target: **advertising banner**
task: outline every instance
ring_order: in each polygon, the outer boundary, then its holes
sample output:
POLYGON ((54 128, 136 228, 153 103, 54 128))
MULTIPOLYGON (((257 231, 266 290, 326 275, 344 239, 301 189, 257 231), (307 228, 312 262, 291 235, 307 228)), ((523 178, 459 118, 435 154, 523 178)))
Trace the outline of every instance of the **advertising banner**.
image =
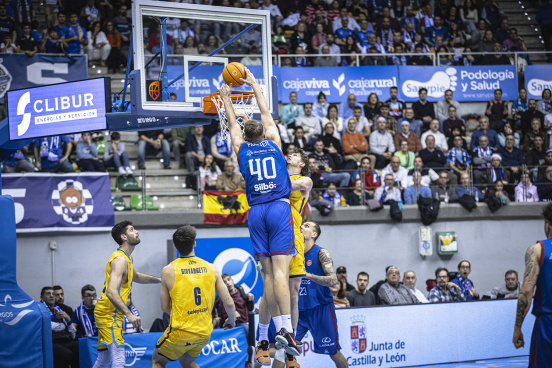
POLYGON ((16 232, 67 231, 110 231, 114 224, 114 212, 112 204, 109 178, 108 173, 62 174, 34 173, 36 174, 2 174, 2 194, 12 196, 15 202, 16 232))
POLYGON ((289 96, 290 92, 297 92, 299 103, 315 102, 320 91, 325 93, 328 102, 333 103, 345 102, 349 94, 353 93, 357 98, 357 102, 366 102, 368 97, 371 93, 376 93, 380 101, 387 100, 390 96, 390 87, 399 85, 397 66, 362 66, 360 67, 319 67, 297 68, 292 67, 280 68, 279 89, 279 98, 282 103, 289 103, 289 96))
MULTIPOLYGON (((507 300, 433 304, 363 308, 336 309, 336 313, 341 351, 350 367, 405 367, 499 358, 529 355, 529 340, 535 319, 532 314, 527 314, 522 330, 525 337, 525 347, 516 350, 512 342, 514 319, 516 313, 517 299, 507 300)), ((312 334, 308 333, 302 340, 304 344, 301 355, 297 359, 298 363, 306 367, 327 367, 332 365, 330 356, 314 353, 314 343, 312 334)), ((316 343, 323 349, 325 337, 316 343)))
POLYGON ((263 286, 262 279, 256 267, 256 263, 253 254, 253 247, 250 238, 204 238, 200 239, 196 239, 197 245, 195 249, 195 254, 199 257, 215 265, 222 274, 227 274, 231 276, 235 284, 243 287, 245 293, 252 293, 255 297, 255 303, 259 302, 260 298, 263 294, 263 286))
POLYGON ((528 65, 525 69, 525 79, 527 94, 529 99, 534 98, 532 99, 541 100, 542 98, 542 93, 544 89, 552 89, 552 65, 528 65))
MULTIPOLYGON (((217 329, 213 330, 210 341, 202 350, 200 356, 196 359, 196 363, 202 367, 210 367, 243 368, 247 359, 247 351, 248 345, 243 327, 237 327, 229 330, 217 329)), ((157 342, 163 333, 141 333, 137 334, 128 334, 124 335, 125 345, 125 366, 137 368, 148 367, 152 367, 152 357, 153 351, 157 342)), ((96 360, 98 352, 97 348, 98 344, 98 337, 79 338, 79 359, 81 368, 92 368, 96 360)), ((167 367, 181 367, 179 360, 167 363, 167 367)))
POLYGON ((400 85, 399 96, 406 101, 414 102, 419 99, 418 90, 425 87, 428 91, 427 100, 435 102, 443 99, 445 91, 449 89, 453 91, 453 99, 457 101, 486 101, 494 98, 494 89, 502 88, 503 93, 502 100, 517 99, 517 75, 515 66, 505 65, 503 66, 438 67, 416 66, 399 66, 400 85))
POLYGON ((9 90, 13 90, 73 81, 85 79, 88 77, 88 68, 86 55, 71 55, 71 60, 67 57, 44 54, 36 54, 30 58, 24 54, 0 54, 0 101, 3 101, 5 93, 9 90))
POLYGON ((18 90, 8 92, 8 117, 11 140, 26 139, 48 136, 99 130, 105 130, 107 126, 105 113, 111 110, 111 86, 108 78, 93 79, 18 90))

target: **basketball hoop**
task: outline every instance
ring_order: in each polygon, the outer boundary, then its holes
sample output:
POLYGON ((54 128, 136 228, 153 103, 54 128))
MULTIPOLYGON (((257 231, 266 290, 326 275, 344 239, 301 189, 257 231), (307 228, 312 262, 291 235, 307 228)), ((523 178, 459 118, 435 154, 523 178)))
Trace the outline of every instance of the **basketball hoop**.
MULTIPOLYGON (((251 119, 254 111, 257 107, 257 103, 253 92, 247 91, 232 91, 230 98, 230 100, 236 115, 236 121, 240 126, 243 134, 244 125, 245 121, 251 119)), ((218 113, 221 129, 221 139, 225 140, 229 131, 229 126, 224 104, 219 92, 215 92, 203 98, 203 109, 205 114, 211 114, 218 113)))

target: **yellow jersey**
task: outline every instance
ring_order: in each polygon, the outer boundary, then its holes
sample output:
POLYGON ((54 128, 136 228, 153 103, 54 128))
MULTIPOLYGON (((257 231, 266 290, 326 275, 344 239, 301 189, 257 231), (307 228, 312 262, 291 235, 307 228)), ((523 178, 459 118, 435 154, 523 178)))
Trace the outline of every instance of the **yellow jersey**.
MULTIPOLYGON (((290 264, 290 277, 298 277, 306 274, 304 263, 304 237, 300 230, 303 219, 303 212, 308 199, 304 197, 301 191, 291 191, 290 200, 291 211, 294 223, 294 231, 296 254, 290 264)), ((293 181, 303 178, 300 174, 290 174, 290 180, 293 181)))
POLYGON ((133 276, 133 266, 132 257, 127 255, 123 250, 119 248, 112 254, 107 263, 106 268, 105 280, 101 296, 98 300, 94 312, 97 327, 103 324, 110 324, 114 322, 119 326, 122 326, 124 314, 118 311, 106 295, 107 287, 108 286, 111 272, 111 262, 118 257, 124 257, 127 261, 127 277, 128 279, 126 283, 121 283, 119 290, 119 294, 123 302, 126 304, 131 291, 133 276))
POLYGON ((212 311, 215 299, 215 275, 210 264, 204 260, 195 256, 188 256, 178 258, 172 262, 175 272, 174 286, 169 293, 171 298, 172 306, 170 323, 171 329, 183 330, 200 335, 209 335, 213 329, 212 318, 212 311))

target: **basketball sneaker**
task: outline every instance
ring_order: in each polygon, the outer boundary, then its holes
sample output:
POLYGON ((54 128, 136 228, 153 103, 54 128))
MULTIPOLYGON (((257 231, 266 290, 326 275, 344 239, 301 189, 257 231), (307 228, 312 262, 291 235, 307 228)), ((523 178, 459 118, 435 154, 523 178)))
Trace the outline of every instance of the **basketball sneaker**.
POLYGON ((286 368, 300 368, 300 366, 295 357, 296 356, 291 355, 286 353, 285 356, 286 357, 285 360, 286 368))
POLYGON ((298 346, 297 347, 297 342, 293 333, 289 333, 284 327, 276 335, 275 340, 275 344, 277 349, 284 349, 286 353, 296 356, 300 356, 300 350, 298 346))
POLYGON ((269 353, 269 345, 268 341, 264 340, 257 344, 255 355, 255 361, 260 364, 265 366, 269 366, 271 365, 271 361, 269 353))

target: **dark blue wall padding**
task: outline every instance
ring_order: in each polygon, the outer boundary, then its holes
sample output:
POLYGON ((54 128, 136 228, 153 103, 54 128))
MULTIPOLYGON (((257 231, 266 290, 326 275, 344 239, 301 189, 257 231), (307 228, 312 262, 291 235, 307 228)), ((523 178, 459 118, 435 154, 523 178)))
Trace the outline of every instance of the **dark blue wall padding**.
MULTIPOLYGON (((18 368, 22 367, 31 368, 53 368, 52 343, 52 335, 50 321, 50 315, 47 309, 39 303, 35 302, 18 286, 16 278, 16 234, 14 202, 12 196, 0 196, 0 329, 0 367, 5 368, 18 368)), ((32 269, 25 271, 32 273, 32 269)))

